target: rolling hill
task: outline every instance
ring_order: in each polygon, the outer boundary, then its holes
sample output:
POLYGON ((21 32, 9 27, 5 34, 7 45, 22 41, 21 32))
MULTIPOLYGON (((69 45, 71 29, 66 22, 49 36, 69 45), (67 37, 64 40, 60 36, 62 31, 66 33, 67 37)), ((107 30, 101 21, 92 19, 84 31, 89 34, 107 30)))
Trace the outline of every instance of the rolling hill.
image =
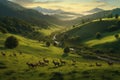
MULTIPOLYGON (((104 16, 103 15, 103 14, 110 15, 108 14, 115 13, 112 15, 119 13, 120 9, 116 9, 109 11, 105 11, 82 17, 72 21, 61 21, 58 19, 54 17, 48 15, 44 15, 41 13, 32 9, 27 9, 15 3, 5 0, 0 0, 0 80, 119 80, 120 78, 120 38, 120 18, 116 19, 114 17, 112 18, 106 18, 98 19, 104 16), (13 49, 9 49, 9 48, 5 46, 6 40, 9 36, 14 36, 18 42, 18 46, 13 49), (87 19, 90 18, 92 19, 89 21, 85 21, 85 22, 81 24, 81 20, 83 19, 87 19), (100 39, 96 38, 96 33, 98 33, 99 32, 101 34, 100 39), (67 27, 62 27, 57 25, 71 25, 67 27), (115 38, 115 34, 117 34, 117 38, 115 38), (50 44, 49 46, 47 45, 50 44)), ((9 46, 13 46, 10 44, 14 44, 13 40, 8 40, 9 46)), ((67 13, 62 13, 65 14, 69 14, 67 13)))
POLYGON ((37 31, 40 30, 39 26, 38 28, 37 26, 38 30, 35 29, 34 25, 27 22, 23 20, 17 18, 9 17, 0 17, 0 32, 4 33, 2 34, 10 33, 24 36, 25 37, 32 39, 34 39, 41 40, 39 39, 43 38, 44 35, 41 33, 37 31))
MULTIPOLYGON (((81 44, 85 44, 85 45, 90 47, 99 45, 103 46, 101 45, 107 44, 107 41, 110 45, 110 41, 112 45, 112 42, 116 41, 115 37, 114 36, 115 34, 119 34, 119 19, 111 18, 103 18, 102 21, 98 20, 95 20, 91 22, 87 22, 78 26, 74 27, 73 27, 62 33, 57 36, 57 39, 61 41, 61 40, 65 41, 66 45, 71 46, 81 46, 81 44), (97 33, 100 32, 102 36, 103 37, 99 40, 100 39, 96 39, 96 33, 97 33), (110 27, 115 26, 116 26, 116 29, 114 30, 115 29, 110 27)), ((101 47, 104 48, 106 47, 101 47)))
POLYGON ((46 15, 44 15, 41 13, 37 11, 32 9, 28 9, 21 6, 15 3, 5 0, 6 1, 0 1, 0 13, 1 11, 0 16, 6 16, 18 18, 24 20, 28 22, 39 26, 43 28, 47 28, 49 25, 56 24, 59 22, 60 22, 57 18, 46 15))
POLYGON ((92 14, 104 11, 103 9, 99 8, 94 8, 94 9, 84 12, 84 14, 92 14))
POLYGON ((117 14, 119 14, 120 16, 120 8, 116 8, 111 10, 106 10, 102 11, 92 14, 87 15, 80 17, 79 17, 76 19, 70 21, 76 25, 77 24, 83 23, 82 22, 83 20, 87 22, 88 21, 90 21, 101 18, 112 17, 117 14))
POLYGON ((0 47, 1 51, 6 53, 6 55, 4 57, 1 53, 0 56, 0 79, 3 80, 11 79, 11 80, 15 79, 24 80, 22 79, 37 80, 57 80, 68 80, 72 79, 76 80, 80 79, 84 80, 88 80, 88 78, 85 77, 89 75, 89 80, 94 79, 99 80, 104 79, 108 79, 119 80, 120 69, 119 68, 119 64, 114 64, 114 66, 110 66, 103 61, 91 59, 84 59, 82 56, 74 54, 69 54, 69 56, 63 57, 63 49, 51 45, 50 47, 46 47, 45 44, 46 43, 39 42, 35 40, 28 39, 17 35, 11 34, 1 34, 0 32, 0 37, 3 37, 1 38, 0 39, 0 47), (12 35, 18 38, 20 44, 17 48, 13 49, 14 50, 4 48, 4 42, 7 37, 11 35, 12 35), (48 65, 44 66, 40 66, 42 65, 33 68, 28 66, 26 63, 28 62, 31 63, 37 63, 38 61, 42 61, 44 57, 48 59, 50 61, 48 65), (67 63, 64 65, 62 65, 57 67, 51 62, 54 60, 58 61, 60 58, 66 61, 67 63), (76 65, 72 65, 72 64, 71 60, 74 59, 77 61, 76 65), (98 62, 102 64, 102 66, 100 67, 95 65, 96 62, 98 62), (90 67, 92 63, 92 65, 94 66, 90 67), (12 54, 16 54, 16 56, 14 55, 12 54), (105 77, 100 77, 103 76, 105 77), (21 52, 23 53, 20 53, 21 52))

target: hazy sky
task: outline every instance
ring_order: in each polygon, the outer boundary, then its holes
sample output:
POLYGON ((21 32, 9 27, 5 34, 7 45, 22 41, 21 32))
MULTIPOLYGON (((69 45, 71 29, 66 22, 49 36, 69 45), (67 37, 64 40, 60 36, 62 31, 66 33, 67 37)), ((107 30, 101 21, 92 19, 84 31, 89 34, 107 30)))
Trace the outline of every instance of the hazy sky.
POLYGON ((108 9, 112 9, 118 7, 120 7, 120 0, 10 0, 13 1, 22 5, 25 7, 29 7, 28 8, 39 6, 44 8, 55 9, 61 9, 67 11, 74 12, 78 13, 90 10, 90 9, 98 7, 99 8, 108 9))

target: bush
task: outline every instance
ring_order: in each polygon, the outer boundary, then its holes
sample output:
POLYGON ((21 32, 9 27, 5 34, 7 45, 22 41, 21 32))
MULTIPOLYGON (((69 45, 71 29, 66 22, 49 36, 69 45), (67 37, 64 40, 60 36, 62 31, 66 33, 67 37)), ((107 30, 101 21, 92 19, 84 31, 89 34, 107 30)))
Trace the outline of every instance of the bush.
POLYGON ((50 42, 46 42, 46 46, 49 47, 50 46, 50 42))
POLYGON ((116 14, 115 17, 117 20, 119 18, 119 14, 116 14))
POLYGON ((119 39, 119 34, 116 34, 114 35, 116 39, 119 39))
POLYGON ((6 46, 4 47, 11 49, 16 48, 19 44, 19 43, 17 38, 13 36, 11 36, 7 38, 4 45, 6 46))
POLYGON ((99 39, 102 37, 101 33, 99 32, 96 33, 96 38, 99 39))
POLYGON ((70 51, 69 47, 67 47, 64 49, 64 53, 69 53, 70 51))

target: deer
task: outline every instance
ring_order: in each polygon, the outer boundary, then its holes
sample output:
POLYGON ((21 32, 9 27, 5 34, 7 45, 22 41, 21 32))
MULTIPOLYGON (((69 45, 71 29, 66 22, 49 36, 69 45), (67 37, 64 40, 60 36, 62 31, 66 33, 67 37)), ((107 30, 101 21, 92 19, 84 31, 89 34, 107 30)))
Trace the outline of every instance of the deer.
POLYGON ((49 64, 49 60, 48 60, 45 58, 43 58, 43 61, 48 64, 49 64))
POLYGON ((101 64, 96 62, 96 66, 100 66, 99 67, 103 65, 101 64))
POLYGON ((58 61, 54 61, 53 59, 53 64, 56 66, 60 66, 60 63, 58 61))
POLYGON ((2 52, 0 53, 4 56, 6 56, 5 52, 2 52))
POLYGON ((113 62, 109 61, 107 62, 109 66, 112 66, 113 64, 113 62))
POLYGON ((63 65, 67 64, 66 63, 66 61, 65 61, 61 59, 60 58, 60 63, 63 65))

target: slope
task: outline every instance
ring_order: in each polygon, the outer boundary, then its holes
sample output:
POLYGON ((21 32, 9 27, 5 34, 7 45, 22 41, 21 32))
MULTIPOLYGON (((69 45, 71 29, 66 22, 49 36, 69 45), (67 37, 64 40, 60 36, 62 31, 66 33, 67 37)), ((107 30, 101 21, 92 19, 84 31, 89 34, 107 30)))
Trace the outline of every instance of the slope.
POLYGON ((0 1, 0 13, 1 11, 0 16, 4 17, 3 16, 13 17, 21 19, 26 21, 32 24, 37 25, 43 28, 47 28, 48 26, 53 24, 57 24, 57 20, 59 23, 59 20, 58 19, 47 15, 43 15, 43 14, 35 10, 25 8, 15 3, 5 0, 6 1, 0 1))
POLYGON ((68 37, 68 39, 75 38, 79 37, 81 41, 84 40, 88 39, 92 37, 95 37, 95 35, 98 31, 99 32, 103 33, 108 32, 108 28, 113 25, 116 25, 117 21, 118 20, 112 19, 108 20, 110 19, 103 19, 102 21, 96 20, 95 20, 91 22, 86 22, 86 23, 81 25, 77 27, 73 27, 73 28, 69 30, 62 34, 66 34, 68 37))
POLYGON ((98 12, 93 14, 87 15, 80 17, 79 17, 76 19, 69 21, 75 24, 82 23, 83 20, 87 22, 88 21, 90 21, 101 18, 105 18, 108 17, 108 18, 110 17, 114 17, 114 15, 119 14, 120 16, 120 8, 116 8, 111 10, 106 10, 98 12))
POLYGON ((5 52, 6 55, 4 57, 1 53, 0 56, 0 79, 3 80, 7 80, 11 79, 11 80, 15 79, 24 80, 22 79, 37 80, 58 80, 68 80, 72 79, 76 80, 80 79, 85 80, 89 80, 93 79, 97 80, 106 79, 119 80, 120 69, 119 68, 120 65, 119 64, 115 64, 112 67, 106 64, 107 63, 102 61, 96 60, 90 60, 84 59, 80 56, 73 54, 69 54, 69 56, 63 58, 62 55, 62 51, 64 51, 60 48, 52 46, 48 47, 45 47, 44 44, 37 41, 28 39, 20 36, 15 35, 13 35, 17 37, 20 43, 20 45, 16 48, 12 50, 4 48, 3 46, 4 44, 4 40, 9 36, 14 34, 5 34, 5 35, 0 33, 0 50, 4 52, 5 52), (26 62, 35 63, 42 60, 45 56, 51 62, 46 66, 40 66, 32 68, 26 65, 26 62), (55 67, 53 63, 52 65, 52 60, 59 60, 57 59, 61 58, 68 62, 66 63, 68 64, 59 67, 55 67), (71 59, 75 59, 77 62, 75 66, 73 65, 71 65, 71 59), (95 66, 94 64, 97 62, 98 62, 102 64, 102 66, 101 67, 95 66), (92 64, 94 65, 93 67, 90 67, 88 66, 92 64), (85 77, 89 75, 89 79, 85 77), (16 54, 16 56, 12 55, 15 54, 16 54), (22 54, 19 53, 22 52, 22 54), (104 76, 103 74, 104 72, 104 76), (58 76, 59 75, 61 76, 58 76), (103 76, 105 77, 102 77, 103 76))

